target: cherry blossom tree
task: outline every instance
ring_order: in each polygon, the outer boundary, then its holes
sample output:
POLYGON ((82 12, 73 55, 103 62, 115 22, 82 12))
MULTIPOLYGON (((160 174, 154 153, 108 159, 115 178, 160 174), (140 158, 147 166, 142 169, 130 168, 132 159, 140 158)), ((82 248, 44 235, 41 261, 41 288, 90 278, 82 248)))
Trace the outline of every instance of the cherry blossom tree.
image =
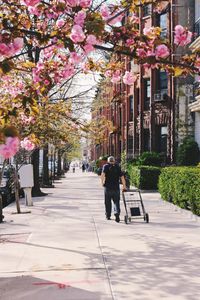
MULTIPOLYGON (((0 70, 2 78, 1 89, 2 95, 8 89, 0 108, 1 145, 0 152, 5 158, 12 156, 17 152, 20 143, 17 130, 14 126, 8 129, 11 116, 18 116, 18 111, 22 108, 27 118, 37 113, 41 107, 41 103, 48 102, 49 92, 53 87, 70 78, 80 69, 84 74, 90 71, 103 72, 114 84, 122 79, 125 84, 132 85, 137 78, 130 72, 125 70, 123 63, 116 60, 117 54, 127 55, 138 64, 142 65, 145 69, 165 67, 168 72, 173 75, 199 74, 200 68, 200 56, 198 52, 180 57, 179 61, 171 61, 172 50, 169 41, 163 38, 161 34, 161 28, 152 26, 141 30, 138 25, 139 20, 138 13, 140 8, 147 4, 152 4, 155 11, 159 12, 161 1, 151 0, 124 0, 115 4, 105 1, 98 3, 86 0, 1 0, 0 31, 0 70), (116 53, 109 62, 95 60, 93 52, 99 50, 116 53)), ((174 43, 176 47, 185 47, 191 42, 192 32, 178 24, 174 29, 174 43)), ((163 1, 168 5, 169 1, 163 1)))

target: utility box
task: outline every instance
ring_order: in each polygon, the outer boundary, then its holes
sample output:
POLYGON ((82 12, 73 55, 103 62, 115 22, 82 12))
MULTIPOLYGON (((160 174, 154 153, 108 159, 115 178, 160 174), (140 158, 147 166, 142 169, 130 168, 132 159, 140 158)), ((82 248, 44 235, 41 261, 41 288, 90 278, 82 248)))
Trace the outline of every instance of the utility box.
POLYGON ((26 164, 28 165, 23 165, 19 170, 20 182, 20 186, 23 188, 29 187, 29 188, 34 186, 33 175, 33 165, 31 164, 26 164))
POLYGON ((30 206, 34 205, 33 204, 31 194, 31 189, 34 185, 33 174, 33 165, 31 164, 26 164, 28 165, 23 165, 19 170, 20 182, 20 186, 24 189, 25 197, 25 205, 30 206))

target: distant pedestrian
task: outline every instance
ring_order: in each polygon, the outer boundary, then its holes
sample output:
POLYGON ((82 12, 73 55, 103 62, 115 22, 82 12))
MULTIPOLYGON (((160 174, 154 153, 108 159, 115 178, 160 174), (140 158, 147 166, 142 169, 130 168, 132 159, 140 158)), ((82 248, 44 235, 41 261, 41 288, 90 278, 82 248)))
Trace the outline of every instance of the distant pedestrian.
POLYGON ((75 173, 75 166, 73 166, 72 169, 73 173, 75 173))
POLYGON ((85 164, 82 164, 82 172, 85 172, 85 164))
POLYGON ((114 207, 115 222, 120 222, 120 187, 119 182, 120 184, 120 178, 125 192, 126 188, 126 184, 123 172, 122 172, 120 167, 116 164, 115 159, 113 156, 109 156, 107 160, 107 164, 104 165, 102 171, 101 176, 102 186, 104 187, 105 207, 105 211, 106 217, 109 221, 110 220, 112 208, 112 201, 113 199, 114 207))

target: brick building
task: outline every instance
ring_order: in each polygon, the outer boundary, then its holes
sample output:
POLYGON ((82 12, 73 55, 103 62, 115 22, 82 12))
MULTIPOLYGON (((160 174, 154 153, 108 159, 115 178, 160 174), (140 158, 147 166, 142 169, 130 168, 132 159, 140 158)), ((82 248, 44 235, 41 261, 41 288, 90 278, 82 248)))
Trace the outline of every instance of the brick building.
MULTIPOLYGON (((112 99, 110 99, 110 106, 106 108, 106 113, 108 117, 112 121, 115 128, 114 132, 109 132, 107 138, 107 148, 100 145, 101 151, 97 154, 100 156, 107 154, 111 154, 120 159, 122 151, 126 151, 127 158, 133 158, 146 151, 156 151, 164 154, 167 162, 174 162, 175 158, 175 153, 177 145, 188 133, 192 134, 193 122, 188 106, 191 101, 193 93, 193 78, 177 79, 169 76, 165 70, 152 69, 146 73, 141 65, 136 65, 127 57, 121 56, 121 60, 125 61, 126 70, 131 71, 138 76, 137 83, 130 87, 121 82, 112 86, 112 99)), ((162 36, 168 38, 173 46, 173 28, 178 24, 186 26, 192 31, 194 16, 194 0, 173 0, 169 3, 163 0, 161 13, 155 13, 152 3, 147 5, 139 12, 140 21, 139 26, 142 32, 144 27, 155 26, 160 26, 162 29, 162 36)), ((171 59, 175 61, 178 56, 183 54, 183 49, 176 52, 174 51, 171 59)))
MULTIPOLYGON (((196 82, 194 86, 195 88, 194 98, 194 102, 189 105, 189 108, 192 113, 193 113, 195 126, 194 127, 194 133, 195 139, 199 146, 200 148, 200 86, 199 82, 200 81, 196 82)), ((194 29, 195 35, 195 39, 191 45, 191 49, 193 50, 200 49, 200 0, 196 0, 195 3, 195 24, 194 29)))

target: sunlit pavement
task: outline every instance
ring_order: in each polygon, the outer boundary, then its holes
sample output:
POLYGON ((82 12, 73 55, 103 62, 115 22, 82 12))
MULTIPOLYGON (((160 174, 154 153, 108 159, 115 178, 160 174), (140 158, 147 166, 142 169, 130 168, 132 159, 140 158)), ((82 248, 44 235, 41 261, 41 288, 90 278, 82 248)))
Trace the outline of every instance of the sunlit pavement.
POLYGON ((0 225, 0 300, 45 300, 136 300, 155 300, 159 299, 184 300, 200 300, 200 219, 190 213, 162 201, 158 193, 142 193, 146 211, 149 213, 150 223, 145 223, 143 219, 133 220, 129 225, 124 223, 124 210, 122 200, 121 205, 122 210, 120 223, 115 223, 113 215, 110 221, 106 220, 104 213, 103 192, 99 177, 92 173, 83 173, 77 168, 75 173, 69 172, 64 179, 55 183, 56 188, 42 190, 49 193, 47 197, 33 198, 34 207, 24 207, 22 198, 21 203, 22 214, 13 214, 16 210, 14 203, 4 210, 5 222, 0 225))

